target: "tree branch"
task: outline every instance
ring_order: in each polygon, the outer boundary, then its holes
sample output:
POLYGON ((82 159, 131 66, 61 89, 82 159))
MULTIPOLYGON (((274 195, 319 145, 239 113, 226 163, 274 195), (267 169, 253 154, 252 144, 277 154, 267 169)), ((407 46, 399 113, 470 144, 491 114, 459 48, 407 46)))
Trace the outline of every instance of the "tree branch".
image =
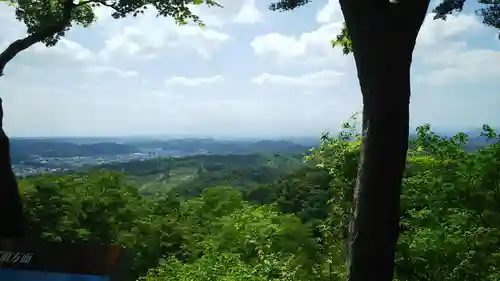
POLYGON ((308 4, 312 0, 280 0, 269 4, 269 9, 273 11, 279 11, 281 12, 286 11, 290 11, 301 6, 308 4))
POLYGON ((5 66, 17 55, 21 52, 35 44, 42 41, 47 38, 56 34, 59 32, 63 31, 65 27, 69 25, 71 21, 71 15, 74 8, 77 7, 71 0, 63 0, 63 15, 62 19, 58 22, 54 24, 41 29, 41 30, 29 35, 24 38, 16 40, 7 47, 0 55, 0 76, 2 76, 4 71, 5 66))
POLYGON ((93 0, 89 0, 87 1, 83 1, 75 5, 75 7, 78 7, 83 6, 87 4, 89 4, 97 1, 93 0))
POLYGON ((105 0, 88 0, 79 3, 74 6, 77 7, 78 7, 86 5, 86 4, 95 3, 99 4, 103 6, 111 8, 117 12, 120 12, 119 7, 118 9, 117 5, 107 3, 105 0))

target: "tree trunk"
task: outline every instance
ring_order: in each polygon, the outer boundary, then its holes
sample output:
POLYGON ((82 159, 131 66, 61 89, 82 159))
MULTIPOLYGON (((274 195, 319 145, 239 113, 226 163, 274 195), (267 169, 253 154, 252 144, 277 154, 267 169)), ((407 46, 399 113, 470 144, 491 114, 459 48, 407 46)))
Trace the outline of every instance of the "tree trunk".
POLYGON ((415 41, 426 14, 429 1, 407 0, 398 4, 373 0, 340 0, 341 6, 351 38, 363 99, 363 140, 356 186, 354 192, 354 213, 349 229, 349 247, 347 281, 388 281, 394 278, 394 256, 399 233, 399 212, 402 176, 404 172, 408 147, 410 86, 410 68, 415 41))
POLYGON ((20 238, 24 236, 24 232, 25 222, 22 205, 22 201, 20 196, 16 179, 11 167, 10 149, 9 140, 3 129, 3 109, 1 99, 0 100, 0 177, 1 181, 0 192, 0 238, 20 238))

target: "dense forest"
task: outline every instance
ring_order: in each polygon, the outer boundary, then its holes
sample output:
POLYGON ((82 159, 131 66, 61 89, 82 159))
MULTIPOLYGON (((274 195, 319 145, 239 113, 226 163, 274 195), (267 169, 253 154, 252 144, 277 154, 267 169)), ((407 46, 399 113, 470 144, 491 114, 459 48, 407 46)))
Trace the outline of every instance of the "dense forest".
MULTIPOLYGON (((347 125, 345 130, 335 137, 324 135, 319 146, 311 151, 303 160, 287 166, 289 171, 269 180, 241 186, 237 180, 209 181, 203 190, 180 194, 181 188, 171 188, 160 192, 141 194, 141 184, 128 178, 146 173, 137 163, 128 164, 121 172, 111 166, 78 174, 60 176, 49 174, 20 181, 31 235, 53 241, 89 241, 121 244, 131 248, 136 254, 128 280, 157 281, 162 280, 344 280, 347 230, 359 157, 360 136, 347 125)), ((485 139, 490 138, 490 144, 474 151, 463 151, 468 135, 460 133, 453 137, 439 137, 427 125, 418 128, 416 138, 412 139, 403 186, 400 237, 397 250, 395 279, 403 280, 500 280, 500 262, 500 162, 500 144, 494 131, 485 125, 485 139)), ((262 156, 255 155, 246 159, 249 163, 245 166, 237 156, 205 156, 204 174, 223 172, 233 166, 242 170, 262 161, 262 156), (211 171, 222 163, 227 167, 211 171)), ((201 162, 196 157, 179 160, 174 170, 201 162)))

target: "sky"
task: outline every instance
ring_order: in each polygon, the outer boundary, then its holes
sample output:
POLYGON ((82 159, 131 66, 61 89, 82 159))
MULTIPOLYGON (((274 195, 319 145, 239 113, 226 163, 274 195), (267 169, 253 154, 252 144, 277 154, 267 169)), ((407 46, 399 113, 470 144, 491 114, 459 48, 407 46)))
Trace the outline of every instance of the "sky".
MULTIPOLYGON (((235 1, 221 0, 222 8, 195 7, 194 11, 207 25, 202 28, 195 25, 177 26, 171 19, 159 17, 152 10, 138 17, 114 20, 107 9, 97 9, 98 20, 89 28, 75 27, 53 48, 38 44, 23 52, 8 64, 0 81, 0 94, 4 107, 4 128, 9 136, 117 136, 140 135, 180 135, 222 137, 241 137, 320 136, 321 132, 338 130, 340 124, 361 108, 361 95, 352 55, 344 56, 339 48, 331 48, 329 42, 339 32, 343 19, 337 0, 317 0, 292 12, 272 12, 267 9, 267 1, 243 0, 235 1)), ((448 18, 447 22, 427 16, 418 38, 412 70, 411 126, 429 123, 436 129, 461 130, 478 127, 485 123, 496 126, 500 125, 500 94, 500 42, 494 29, 483 26, 473 12, 474 7, 468 7, 464 12, 448 18)), ((15 20, 14 9, 2 4, 0 8, 0 46, 2 50, 15 39, 26 36, 24 25, 15 20)))

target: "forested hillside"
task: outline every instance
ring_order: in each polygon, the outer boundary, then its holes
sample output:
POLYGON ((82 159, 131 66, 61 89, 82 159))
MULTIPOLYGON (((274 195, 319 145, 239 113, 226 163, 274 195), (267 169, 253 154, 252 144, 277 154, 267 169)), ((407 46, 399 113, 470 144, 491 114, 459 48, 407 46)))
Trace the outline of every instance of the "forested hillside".
MULTIPOLYGON (((180 197, 176 188, 160 193, 141 195, 141 186, 127 179, 127 173, 145 174, 147 169, 135 168, 140 163, 133 163, 122 167, 126 174, 103 170, 94 170, 82 175, 57 176, 48 174, 37 178, 21 180, 31 235, 54 241, 93 241, 122 244, 135 250, 136 254, 129 280, 157 281, 172 280, 208 281, 213 280, 345 280, 345 242, 359 155, 359 137, 351 131, 347 131, 334 138, 324 137, 321 144, 306 157, 307 162, 269 184, 256 184, 248 187, 238 186, 236 181, 206 189, 200 194, 192 198, 180 197)), ((431 132, 428 125, 418 128, 417 137, 412 142, 403 188, 400 237, 397 253, 396 280, 500 280, 500 262, 500 162, 500 144, 494 132, 485 126, 485 132, 493 144, 472 152, 461 149, 468 139, 464 133, 451 138, 438 137, 431 132)), ((242 161, 232 156, 221 156, 219 160, 205 156, 204 173, 210 174, 210 163, 231 163, 238 167, 242 165, 242 161)), ((179 160, 178 167, 194 159, 179 160)), ((261 161, 246 159, 250 166, 261 161)))
POLYGON ((80 156, 80 157, 102 155, 125 154, 133 153, 138 151, 137 147, 123 144, 111 143, 101 142, 103 143, 80 144, 43 139, 12 139, 10 149, 13 164, 39 157, 50 158, 60 158, 80 156))
POLYGON ((276 154, 253 154, 203 155, 197 155, 185 157, 178 157, 160 158, 142 161, 133 161, 122 163, 103 164, 92 169, 104 169, 124 173, 124 178, 140 185, 139 189, 143 195, 166 192, 173 189, 184 197, 193 197, 198 195, 206 188, 218 185, 229 185, 241 189, 246 189, 257 184, 263 184, 272 183, 281 176, 305 165, 302 154, 276 154))

